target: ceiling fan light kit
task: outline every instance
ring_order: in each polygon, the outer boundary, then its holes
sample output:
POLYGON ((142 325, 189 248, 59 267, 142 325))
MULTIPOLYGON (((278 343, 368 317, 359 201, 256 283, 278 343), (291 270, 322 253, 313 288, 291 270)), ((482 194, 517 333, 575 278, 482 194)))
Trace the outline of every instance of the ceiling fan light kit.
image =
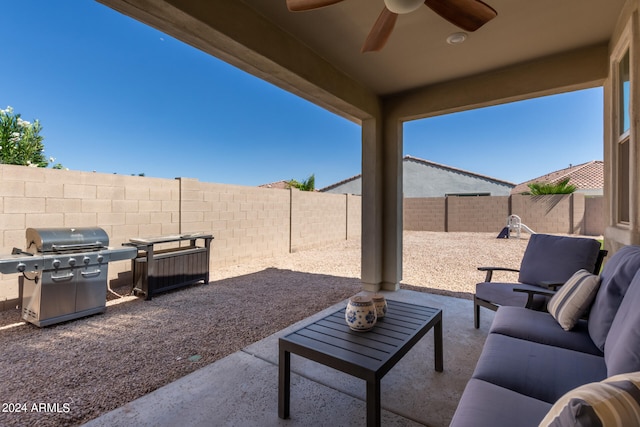
POLYGON ((394 13, 399 14, 406 14, 414 11, 418 9, 424 2, 424 0, 384 0, 385 5, 388 10, 394 13))
MULTIPOLYGON (((385 6, 372 28, 361 50, 363 52, 379 51, 384 47, 393 30, 398 16, 402 14, 406 14, 414 11, 424 4, 440 16, 454 25, 466 31, 471 32, 475 31, 497 16, 497 12, 492 7, 480 0, 384 0, 385 6)), ((287 6, 290 11, 304 11, 316 9, 339 3, 344 0, 286 0, 287 6)), ((448 44, 458 44, 466 41, 467 33, 454 33, 447 38, 448 44)))

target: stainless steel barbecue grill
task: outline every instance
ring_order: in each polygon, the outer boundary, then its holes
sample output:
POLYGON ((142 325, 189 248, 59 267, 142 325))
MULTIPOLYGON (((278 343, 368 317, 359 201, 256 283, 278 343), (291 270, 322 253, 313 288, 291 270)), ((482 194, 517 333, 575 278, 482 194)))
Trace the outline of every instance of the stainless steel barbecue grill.
POLYGON ((106 299, 108 272, 108 262, 136 258, 137 248, 126 247, 110 248, 108 236, 104 230, 97 228, 27 228, 26 233, 26 250, 15 248, 11 255, 4 256, 0 255, 0 274, 21 273, 20 282, 21 317, 25 320, 41 327, 106 311, 106 299))

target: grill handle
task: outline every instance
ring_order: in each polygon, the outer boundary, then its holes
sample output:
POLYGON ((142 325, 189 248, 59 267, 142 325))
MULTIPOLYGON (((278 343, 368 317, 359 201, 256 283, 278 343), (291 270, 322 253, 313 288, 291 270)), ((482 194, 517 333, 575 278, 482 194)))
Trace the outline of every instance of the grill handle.
POLYGON ((73 244, 63 245, 58 245, 54 244, 51 246, 53 251, 79 251, 89 249, 103 249, 104 245, 99 242, 94 243, 73 244))
POLYGON ((74 275, 74 274, 70 272, 70 273, 64 275, 58 276, 51 275, 51 279, 54 281, 65 281, 73 279, 74 275))
POLYGON ((82 278, 87 277, 97 276, 101 274, 101 270, 100 269, 96 269, 98 270, 84 272, 86 271, 81 271, 82 278))

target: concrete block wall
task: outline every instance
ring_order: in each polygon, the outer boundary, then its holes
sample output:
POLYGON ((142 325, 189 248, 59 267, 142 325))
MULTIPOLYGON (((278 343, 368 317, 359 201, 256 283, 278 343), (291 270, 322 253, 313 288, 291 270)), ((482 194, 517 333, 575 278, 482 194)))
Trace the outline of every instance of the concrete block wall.
POLYGON ((319 246, 345 239, 347 235, 347 200, 346 195, 326 193, 305 192, 290 188, 291 200, 291 251, 294 252, 319 246))
POLYGON ((477 197, 419 198, 408 198, 404 200, 404 230, 463 232, 498 232, 506 225, 507 217, 512 214, 520 216, 523 223, 537 232, 602 236, 604 228, 604 200, 602 196, 586 198, 584 194, 576 193, 569 195, 529 196, 522 195, 477 197))
POLYGON ((447 221, 446 214, 446 197, 435 197, 433 198, 405 198, 404 201, 403 213, 404 229, 415 231, 438 231, 442 232, 446 231, 446 225, 447 221))
MULTIPOLYGON (((132 237, 178 233, 179 229, 179 182, 171 180, 37 168, 8 165, 0 165, 0 253, 9 254, 13 247, 25 248, 25 229, 32 227, 103 227, 110 237, 110 246, 119 246, 132 237)), ((0 275, 0 302, 7 301, 12 304, 18 293, 18 274, 0 275)), ((109 263, 109 276, 111 280, 126 280, 130 267, 130 261, 109 263)))
MULTIPOLYGON (((206 183, 191 178, 165 179, 0 165, 0 253, 9 254, 14 246, 24 249, 26 227, 103 227, 109 236, 111 246, 119 246, 135 237, 148 237, 197 232, 213 233, 211 268, 239 263, 246 260, 278 255, 348 239, 359 239, 361 234, 361 196, 317 193, 206 183)), ((539 232, 601 235, 604 227, 604 205, 602 197, 587 198, 578 193, 571 195, 549 196, 539 198, 532 196, 458 197, 440 198, 409 198, 404 200, 404 226, 406 230, 497 232, 503 227, 509 214, 514 213, 520 215, 524 223, 539 232)), ((16 304, 18 274, 0 275, 0 310, 16 304)), ((109 278, 113 286, 130 282, 130 261, 109 263, 109 278)))
POLYGON ((288 191, 251 187, 206 183, 194 179, 180 178, 181 192, 181 233, 202 232, 210 232, 214 237, 211 247, 211 267, 230 265, 251 259, 288 253, 289 249, 290 211, 290 196, 288 191))
POLYGON ((605 229, 605 210, 604 199, 601 195, 597 197, 585 197, 585 229, 588 234, 597 235, 604 235, 605 229))
POLYGON ((512 195, 512 213, 519 216, 524 224, 528 226, 536 232, 557 233, 573 233, 576 228, 576 223, 581 222, 581 218, 574 217, 573 202, 574 199, 580 199, 584 200, 584 195, 578 194, 573 194, 569 195, 554 195, 538 196, 512 195))
POLYGON ((362 230, 362 200, 360 196, 348 194, 346 196, 347 222, 347 229, 346 236, 347 240, 356 239, 360 238, 362 230))
POLYGON ((452 232, 495 232, 500 230, 505 226, 506 220, 505 212, 509 211, 509 196, 496 196, 492 197, 447 197, 447 208, 448 218, 447 231, 452 232))
MULTIPOLYGON (((150 237, 197 232, 212 233, 214 237, 211 248, 210 268, 231 265, 246 260, 272 256, 350 238, 359 238, 361 232, 360 197, 207 183, 189 178, 167 179, 58 170, 8 165, 0 165, 0 254, 10 254, 13 247, 25 249, 25 229, 31 227, 101 227, 109 234, 111 246, 118 246, 136 237, 150 237)), ((16 305, 18 294, 18 274, 0 275, 0 310, 16 305)), ((109 279, 112 286, 131 282, 130 261, 109 263, 109 279)))
POLYGON ((571 222, 570 227, 573 227, 571 233, 574 234, 585 234, 586 230, 586 197, 582 194, 578 193, 572 195, 571 201, 572 205, 570 208, 571 222))

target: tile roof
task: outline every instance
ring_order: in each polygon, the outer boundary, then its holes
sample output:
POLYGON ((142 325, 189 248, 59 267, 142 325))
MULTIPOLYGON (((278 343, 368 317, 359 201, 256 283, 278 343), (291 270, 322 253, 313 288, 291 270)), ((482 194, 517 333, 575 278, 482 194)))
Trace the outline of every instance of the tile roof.
POLYGON ((552 183, 556 183, 564 179, 569 178, 569 184, 576 186, 578 190, 585 189, 602 189, 604 186, 604 162, 599 160, 595 160, 556 171, 519 184, 511 190, 511 194, 517 194, 529 191, 528 184, 536 182, 552 183))
POLYGON ((259 187, 264 188, 286 189, 288 189, 291 187, 289 183, 289 181, 287 181, 281 180, 283 181, 279 181, 271 183, 259 185, 259 187))

